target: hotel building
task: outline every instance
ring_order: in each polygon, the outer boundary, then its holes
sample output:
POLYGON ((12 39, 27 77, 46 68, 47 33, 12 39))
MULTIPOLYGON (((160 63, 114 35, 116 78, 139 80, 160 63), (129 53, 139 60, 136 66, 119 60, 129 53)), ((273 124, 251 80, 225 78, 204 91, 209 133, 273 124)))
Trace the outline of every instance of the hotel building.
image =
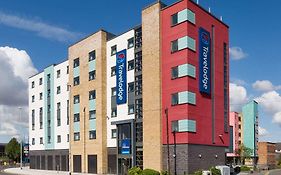
MULTIPOLYGON (((110 173, 125 174, 130 167, 136 166, 161 170, 177 171, 178 174, 191 173, 200 169, 207 169, 211 166, 224 164, 226 152, 229 144, 228 101, 229 68, 228 61, 228 26, 191 0, 182 0, 168 6, 160 2, 154 3, 142 10, 142 21, 140 25, 122 34, 116 36, 108 32, 101 30, 71 45, 68 50, 69 76, 68 80, 69 94, 69 118, 70 157, 69 163, 71 172, 96 173, 101 174, 110 173)), ((30 90, 30 96, 34 92, 30 90)))
POLYGON ((29 151, 30 159, 30 168, 48 170, 59 170, 66 171, 68 170, 69 138, 69 117, 68 113, 69 107, 69 93, 67 84, 68 82, 68 60, 56 65, 51 65, 43 70, 44 71, 29 78, 29 135, 30 153, 29 151))

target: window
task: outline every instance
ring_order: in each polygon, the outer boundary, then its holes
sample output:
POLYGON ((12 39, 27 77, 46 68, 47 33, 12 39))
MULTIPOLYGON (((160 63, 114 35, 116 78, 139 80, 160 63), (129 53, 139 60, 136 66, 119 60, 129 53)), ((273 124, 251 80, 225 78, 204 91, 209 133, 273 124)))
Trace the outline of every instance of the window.
POLYGON ((67 100, 67 125, 69 125, 69 100, 67 100))
POLYGON ((57 78, 60 78, 61 74, 61 71, 59 70, 57 70, 57 78))
POLYGON ((79 141, 80 139, 80 132, 75 132, 74 135, 74 141, 79 141))
POLYGON ((32 145, 35 145, 35 138, 32 138, 32 145))
POLYGON ((61 103, 57 103, 57 126, 61 126, 61 103))
POLYGON ((96 91, 94 90, 92 91, 90 91, 89 94, 89 100, 97 99, 96 98, 96 91))
POLYGON ((79 122, 80 120, 80 114, 78 113, 76 114, 74 114, 74 122, 79 122))
POLYGON ((33 80, 31 87, 34 88, 35 86, 35 84, 33 80))
POLYGON ((65 73, 69 74, 69 66, 67 66, 67 72, 65 73))
POLYGON ((128 114, 134 114, 134 104, 130 104, 132 105, 128 105, 128 114))
POLYGON ((127 48, 129 49, 133 47, 134 47, 134 37, 133 37, 129 39, 128 38, 128 43, 127 48))
POLYGON ((57 143, 61 143, 61 135, 57 135, 57 143))
POLYGON ((95 50, 89 53, 89 62, 93 60, 95 60, 96 56, 95 50))
POLYGON ((135 69, 134 68, 134 60, 130 60, 129 62, 128 60, 128 71, 135 69))
POLYGON ((32 102, 36 101, 35 100, 35 96, 33 94, 32 98, 32 102))
POLYGON ((40 108, 39 117, 40 129, 43 129, 43 108, 42 107, 40 108))
POLYGON ((112 97, 116 96, 116 87, 112 87, 114 88, 111 88, 111 95, 112 97))
POLYGON ((42 100, 43 98, 43 93, 40 93, 39 95, 39 99, 42 100))
POLYGON ((182 64, 184 65, 180 65, 172 68, 171 75, 172 73, 172 79, 181 78, 179 77, 189 76, 195 78, 196 76, 196 70, 195 66, 188 64, 182 64))
POLYGON ((41 77, 39 80, 39 85, 42 85, 43 83, 43 79, 41 77))
POLYGON ((188 48, 194 51, 196 51, 196 42, 193 38, 186 36, 183 37, 178 39, 171 42, 171 51, 172 53, 188 48))
POLYGON ((96 71, 94 70, 90 72, 89 73, 89 81, 94 80, 96 76, 96 71))
POLYGON ((48 141, 47 141, 49 145, 51 142, 51 136, 48 136, 48 141))
POLYGON ((111 56, 115 55, 117 51, 117 45, 115 45, 111 47, 111 56))
POLYGON ((92 110, 90 111, 89 112, 89 119, 91 120, 92 119, 96 119, 96 110, 92 110))
POLYGON ((49 82, 51 78, 51 75, 49 74, 47 74, 47 81, 49 82))
POLYGON ((80 76, 74 78, 74 86, 81 84, 80 83, 79 77, 80 76))
POLYGON ((188 9, 185 9, 177 13, 172 15, 171 18, 171 25, 173 26, 180 23, 187 21, 191 22, 191 23, 195 24, 195 13, 188 9))
POLYGON ((74 104, 76 104, 80 103, 80 99, 79 95, 75 95, 73 99, 74 99, 74 104))
POLYGON ((40 137, 40 144, 43 144, 43 137, 40 137))
POLYGON ((117 129, 112 129, 111 132, 111 138, 117 138, 117 129))
POLYGON ((35 130, 35 110, 32 110, 32 130, 35 130))
POLYGON ((128 84, 128 93, 133 92, 134 92, 134 82, 132 82, 128 84))
POLYGON ((89 132, 89 139, 91 140, 92 139, 96 139, 96 130, 92 130, 90 131, 89 132))
POLYGON ((47 97, 50 97, 51 93, 50 88, 47 92, 47 97))
POLYGON ((112 67, 111 68, 111 77, 116 75, 116 66, 112 67))
POLYGON ((111 111, 111 116, 112 118, 117 117, 117 108, 112 108, 111 111))
POLYGON ((196 103, 196 94, 192 92, 184 91, 182 92, 180 92, 173 94, 172 95, 171 101, 172 105, 185 104, 186 104, 186 103, 195 105, 196 103))
POLYGON ((69 134, 67 134, 67 142, 69 142, 69 134))
POLYGON ((186 119, 182 120, 172 121, 172 131, 181 132, 196 132, 196 121, 192 120, 189 120, 186 119))
POLYGON ((60 94, 61 92, 61 87, 59 85, 57 88, 57 94, 60 94))
POLYGON ((77 59, 74 59, 74 62, 73 67, 75 68, 79 66, 79 58, 75 58, 77 59))

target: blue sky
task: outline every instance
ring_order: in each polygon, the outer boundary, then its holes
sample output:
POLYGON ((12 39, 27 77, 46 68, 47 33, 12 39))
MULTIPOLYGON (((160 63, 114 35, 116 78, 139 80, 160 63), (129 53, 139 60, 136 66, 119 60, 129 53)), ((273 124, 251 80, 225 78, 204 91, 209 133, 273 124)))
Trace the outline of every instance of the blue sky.
MULTIPOLYGON (((119 1, 113 0, 103 1, 83 0, 83 4, 73 0, 56 1, 54 0, 44 1, 30 0, 28 3, 17 0, 5 0, 1 1, 0 12, 0 47, 9 46, 2 49, 3 53, 16 53, 26 61, 24 63, 30 67, 27 74, 31 75, 41 70, 51 64, 60 62, 66 59, 68 46, 79 39, 102 28, 115 34, 119 34, 141 23, 141 9, 155 1, 153 0, 147 0, 135 1, 127 0, 119 1), (23 50, 27 53, 19 52, 23 50)), ((230 41, 231 53, 230 70, 232 98, 231 100, 232 108, 239 111, 242 105, 250 100, 255 99, 260 102, 260 123, 262 135, 259 140, 277 141, 281 141, 281 136, 277 135, 281 130, 281 98, 279 94, 281 89, 281 80, 278 75, 281 75, 280 63, 281 63, 279 46, 281 26, 280 20, 281 16, 280 6, 281 2, 277 1, 258 1, 250 0, 246 1, 200 0, 200 4, 206 8, 211 7, 212 13, 218 16, 223 16, 223 21, 230 26, 230 41)), ((27 117, 26 102, 18 103, 16 98, 14 103, 8 104, 3 103, 0 96, 0 122, 7 116, 11 116, 0 124, 0 142, 5 142, 12 136, 17 133, 19 126, 26 128, 27 117), (18 119, 16 110, 19 105, 24 106, 23 119, 17 123, 14 121, 18 119), (4 137, 5 133, 11 133, 4 137), (8 111, 9 115, 3 114, 8 111), (20 123, 25 121, 25 125, 20 123), (9 120, 13 117, 13 121, 9 120)), ((176 0, 164 0, 165 4, 171 4, 176 0)), ((5 74, 0 74, 1 79, 5 79, 5 74)), ((22 133, 27 133, 24 128, 22 133)), ((14 82, 14 86, 19 85, 14 82)), ((27 75, 22 78, 27 78, 27 75)))

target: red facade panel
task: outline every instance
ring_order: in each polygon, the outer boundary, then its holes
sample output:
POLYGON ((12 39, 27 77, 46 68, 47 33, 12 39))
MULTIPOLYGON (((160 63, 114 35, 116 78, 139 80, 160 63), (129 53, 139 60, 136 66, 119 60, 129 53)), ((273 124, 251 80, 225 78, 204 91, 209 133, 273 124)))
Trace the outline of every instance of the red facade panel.
MULTIPOLYGON (((228 146, 229 142, 229 137, 228 133, 224 131, 224 125, 225 121, 224 114, 224 43, 228 44, 228 27, 224 24, 197 5, 189 0, 183 0, 162 10, 161 14, 162 28, 162 83, 162 93, 163 135, 163 144, 167 144, 166 133, 166 118, 165 109, 168 109, 170 143, 173 143, 173 137, 172 133, 171 122, 175 120, 180 120, 187 119, 196 121, 196 133, 188 132, 177 133, 177 143, 183 143, 209 145, 224 146, 228 146), (200 26, 211 33, 211 39, 214 43, 214 67, 210 68, 214 70, 214 79, 210 81, 214 84, 214 99, 213 101, 211 95, 206 95, 199 92, 199 30, 200 26), (196 105, 186 104, 171 106, 171 94, 182 91, 188 91, 196 93, 196 105), (195 52, 189 49, 185 49, 171 54, 171 41, 175 40, 184 36, 188 36, 196 40, 196 50, 195 52), (171 68, 186 63, 190 64, 196 67, 196 79, 188 76, 176 79, 171 79, 171 68), (189 9, 195 13, 195 25, 187 21, 171 27, 171 16, 176 13, 185 9, 189 9), (212 114, 212 107, 214 107, 215 114, 214 117, 214 143, 211 135, 213 131, 212 127, 213 123, 212 114), (214 38, 212 38, 212 25, 214 33, 214 38)), ((228 68, 227 70, 227 78, 228 76, 228 68)))

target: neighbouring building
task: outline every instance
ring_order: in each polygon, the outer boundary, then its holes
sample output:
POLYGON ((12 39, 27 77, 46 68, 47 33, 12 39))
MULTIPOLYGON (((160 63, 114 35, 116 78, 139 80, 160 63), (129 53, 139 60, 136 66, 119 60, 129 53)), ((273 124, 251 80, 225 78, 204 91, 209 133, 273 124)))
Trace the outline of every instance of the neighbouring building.
POLYGON ((0 143, 0 157, 4 157, 5 155, 5 146, 8 144, 6 143, 0 143))
POLYGON ((227 152, 227 158, 229 163, 233 163, 237 164, 239 160, 240 155, 238 154, 239 146, 241 145, 242 141, 242 129, 241 116, 239 113, 235 112, 230 112, 229 116, 230 134, 229 133, 230 137, 229 152, 228 154, 227 152))
MULTIPOLYGON (((69 142, 66 149, 69 153, 69 164, 71 172, 93 173, 101 174, 110 173, 125 174, 128 169, 134 166, 159 170, 177 170, 177 174, 188 174, 200 169, 208 169, 212 166, 224 164, 229 145, 229 55, 228 26, 207 11, 191 0, 181 0, 169 6, 158 1, 144 8, 141 14, 142 20, 141 24, 119 35, 114 35, 103 30, 98 31, 71 45, 68 49, 69 76, 64 79, 65 83, 69 89, 67 93, 69 97, 69 142)), ((56 136, 56 113, 49 112, 46 121, 46 132, 37 132, 30 129, 30 142, 44 136, 44 141, 49 139, 53 143, 56 136)), ((30 89, 30 102, 39 91, 53 89, 53 83, 49 84, 46 77, 49 73, 51 80, 56 74, 56 69, 52 74, 53 67, 45 69, 43 73, 30 78, 30 84, 43 76, 45 85, 39 90, 30 89)), ((57 98, 52 96, 53 90, 50 90, 51 95, 40 105, 46 107, 50 103, 50 111, 56 111, 57 102, 51 102, 57 98)), ((53 157, 56 157, 56 143, 43 146, 39 144, 37 149, 34 145, 33 150, 45 151, 47 149, 53 151, 53 157)), ((32 110, 40 107, 36 102, 30 104, 30 128, 33 128, 32 110)), ((34 151, 32 160, 42 160, 43 153, 34 151)), ((38 117, 35 117, 35 129, 38 122, 38 117)), ((35 162, 32 167, 40 168, 35 162)), ((51 160, 56 162, 63 158, 51 160)))
POLYGON ((252 157, 251 159, 246 161, 246 164, 256 165, 258 157, 258 103, 255 101, 251 101, 242 107, 242 129, 243 127, 242 136, 242 143, 243 143, 245 147, 250 148, 252 151, 252 157))
POLYGON ((275 152, 276 148, 276 144, 275 143, 267 142, 258 142, 258 167, 262 169, 272 169, 276 167, 276 155, 277 153, 275 152))
POLYGON ((29 78, 28 82, 29 84, 29 142, 30 168, 34 169, 53 170, 58 170, 67 171, 69 166, 68 160, 69 150, 69 117, 68 112, 69 108, 68 73, 68 60, 56 65, 51 65, 39 73, 29 78))

